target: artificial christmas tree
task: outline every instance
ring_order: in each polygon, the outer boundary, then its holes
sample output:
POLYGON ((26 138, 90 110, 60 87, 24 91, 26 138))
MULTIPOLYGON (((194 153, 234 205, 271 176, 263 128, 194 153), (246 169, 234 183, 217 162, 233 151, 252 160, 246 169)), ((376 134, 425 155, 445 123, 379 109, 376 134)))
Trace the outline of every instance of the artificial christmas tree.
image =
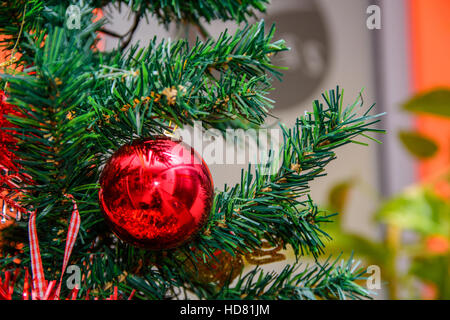
POLYGON ((199 231, 205 223, 211 210, 213 198, 213 188, 211 175, 207 166, 201 158, 195 152, 180 141, 174 141, 168 137, 154 137, 146 140, 136 140, 130 145, 126 145, 119 149, 109 161, 102 173, 100 180, 101 188, 99 192, 100 206, 112 228, 118 236, 132 244, 149 249, 167 249, 180 246, 199 231))
POLYGON ((264 11, 266 0, 86 1, 82 2, 33 0, 12 2, 4 1, 0 7, 0 28, 3 50, 14 50, 20 53, 14 72, 2 70, 1 81, 14 112, 4 115, 11 125, 1 131, 16 141, 5 146, 14 154, 14 174, 29 177, 18 186, 2 182, 6 200, 20 193, 14 199, 25 214, 13 226, 15 232, 4 232, 3 239, 24 243, 22 251, 1 251, 0 269, 10 280, 13 269, 30 269, 32 273, 31 285, 26 272, 17 273, 13 283, 16 290, 5 289, 4 298, 20 298, 31 290, 33 299, 70 297, 103 299, 122 296, 137 299, 164 299, 183 298, 187 292, 201 299, 271 299, 360 298, 368 296, 368 291, 354 282, 363 276, 364 270, 353 270, 352 261, 338 265, 334 259, 312 267, 300 266, 301 258, 308 254, 317 259, 323 251, 327 234, 321 231, 321 225, 330 222, 332 214, 320 211, 309 196, 309 182, 324 175, 324 167, 335 158, 334 149, 380 131, 372 126, 379 121, 369 114, 372 107, 357 115, 362 99, 344 108, 342 92, 338 89, 324 93, 322 102, 314 101, 312 111, 299 118, 292 129, 281 127, 283 135, 279 153, 271 154, 278 160, 268 165, 256 165, 243 172, 240 185, 215 191, 214 199, 210 200, 212 183, 207 169, 184 169, 160 179, 148 168, 167 164, 166 160, 151 161, 152 157, 167 156, 167 150, 137 151, 130 147, 138 139, 153 141, 168 131, 173 132, 172 123, 182 128, 201 120, 205 129, 214 128, 224 133, 228 129, 262 126, 272 107, 272 101, 266 97, 271 88, 271 78, 282 76, 271 63, 272 55, 288 49, 283 40, 274 41, 274 26, 266 32, 264 22, 238 30, 233 36, 224 31, 218 39, 197 40, 192 46, 185 40, 171 42, 152 40, 146 45, 128 47, 133 32, 143 17, 152 16, 164 23, 193 24, 206 36, 202 21, 223 20, 246 21, 257 11, 264 11), (107 4, 127 3, 136 16, 134 26, 125 36, 117 35, 103 27, 107 20, 95 19, 93 12, 107 4), (278 274, 258 269, 237 275, 242 269, 242 257, 255 262, 265 248, 273 248, 271 262, 280 258, 280 248, 292 248, 298 260, 278 274), (191 225, 181 238, 157 245, 153 242, 150 250, 134 246, 150 227, 183 226, 180 215, 191 225), (113 234, 101 212, 125 207, 140 209, 131 216, 128 210, 117 217, 115 227, 130 223, 143 232, 137 234, 139 240, 124 243, 113 234), (104 166, 119 148, 128 148, 137 174, 113 177, 122 173, 104 166), (102 32, 116 36, 121 40, 119 49, 106 53, 97 49, 98 36, 102 32), (81 267, 81 283, 74 290, 65 285, 67 265, 81 267), (108 202, 99 194, 102 170, 107 170, 108 202), (167 194, 165 200, 148 190, 150 182, 164 183, 158 190, 167 194), (126 196, 110 189, 131 186, 134 191, 126 196), (68 23, 67 13, 79 13, 78 21, 68 23), (158 210, 168 217, 145 216, 150 210, 154 216, 158 210), (223 267, 218 276, 206 272, 223 267), (200 212, 189 218, 193 205, 200 212), (137 218, 146 220, 146 224, 138 225, 137 218))

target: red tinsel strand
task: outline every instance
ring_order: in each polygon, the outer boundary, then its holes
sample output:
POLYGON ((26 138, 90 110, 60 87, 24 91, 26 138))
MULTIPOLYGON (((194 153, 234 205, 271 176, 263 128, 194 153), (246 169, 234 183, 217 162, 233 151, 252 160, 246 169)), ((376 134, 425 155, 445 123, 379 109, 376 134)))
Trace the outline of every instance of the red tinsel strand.
POLYGON ((11 271, 6 271, 4 275, 4 279, 2 281, 2 277, 0 275, 0 300, 11 300, 14 290, 14 285, 16 281, 18 275, 20 271, 19 269, 16 269, 11 279, 11 271))
POLYGON ((14 162, 16 158, 14 154, 14 147, 16 144, 16 140, 10 132, 3 128, 11 128, 15 127, 6 119, 6 115, 17 114, 16 109, 15 111, 14 106, 6 102, 7 97, 4 91, 0 90, 0 129, 1 127, 0 136, 0 165, 7 168, 8 172, 9 171, 17 172, 19 168, 17 166, 14 162))
POLYGON ((14 135, 17 133, 14 130, 15 126, 7 120, 7 115, 19 115, 14 105, 7 103, 7 97, 4 91, 0 90, 0 198, 8 207, 18 211, 23 215, 26 211, 13 199, 20 194, 21 184, 28 183, 32 180, 30 176, 22 173, 20 173, 20 167, 17 163, 18 157, 14 154, 17 150, 17 140, 14 135))
MULTIPOLYGON (((49 281, 47 287, 45 294, 41 299, 39 299, 37 292, 31 288, 31 276, 26 267, 25 270, 25 275, 22 296, 22 300, 77 300, 79 289, 77 288, 72 289, 66 298, 58 298, 57 291, 56 281, 49 281)), ((18 268, 13 272, 10 270, 4 272, 3 277, 0 273, 0 300, 12 300, 16 281, 21 270, 18 268)), ((125 299, 122 295, 118 295, 118 289, 116 285, 113 289, 113 293, 107 298, 104 300, 120 300, 125 299)), ((79 299, 90 300, 89 293, 89 289, 85 296, 79 299)), ((128 298, 129 301, 134 297, 135 291, 134 289, 128 298)), ((93 300, 99 300, 97 297, 93 300)))

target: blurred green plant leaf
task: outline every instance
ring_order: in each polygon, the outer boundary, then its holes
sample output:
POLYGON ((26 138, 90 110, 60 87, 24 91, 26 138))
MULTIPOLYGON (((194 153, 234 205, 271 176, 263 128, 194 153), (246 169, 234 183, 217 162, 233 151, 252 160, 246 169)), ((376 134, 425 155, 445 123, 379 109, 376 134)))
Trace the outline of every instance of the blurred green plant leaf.
POLYGON ((442 116, 446 117, 450 117, 450 88, 440 88, 422 93, 416 95, 405 103, 404 102, 403 109, 415 113, 424 113, 432 115, 442 116))
POLYGON ((415 231, 425 235, 436 234, 440 234, 445 236, 449 236, 450 224, 450 204, 442 199, 429 189, 421 186, 415 186, 408 189, 398 196, 391 199, 384 203, 376 215, 376 219, 381 222, 388 223, 403 229, 415 231))
POLYGON ((383 244, 361 235, 355 234, 350 232, 346 232, 342 226, 341 221, 348 203, 351 189, 355 187, 358 182, 354 179, 345 179, 332 186, 328 194, 328 198, 327 209, 333 212, 337 212, 339 213, 334 219, 334 223, 326 224, 324 226, 324 230, 330 235, 333 240, 327 245, 326 252, 330 254, 340 254, 344 253, 344 257, 352 252, 356 252, 357 256, 365 259, 367 263, 374 264, 384 265, 389 253, 383 244))
POLYGON ((407 150, 413 155, 419 158, 429 158, 435 155, 438 149, 438 147, 436 143, 430 139, 424 136, 419 133, 410 131, 399 131, 399 137, 401 141, 407 150))
POLYGON ((333 255, 343 253, 345 257, 353 251, 358 258, 363 258, 369 264, 385 265, 390 253, 389 251, 383 243, 375 241, 363 236, 344 231, 343 229, 335 226, 334 222, 333 224, 329 224, 329 227, 324 230, 331 236, 333 240, 329 242, 326 249, 326 253, 333 255))
POLYGON ((350 189, 354 186, 355 182, 350 179, 349 180, 345 180, 334 185, 330 190, 328 194, 328 207, 330 211, 342 213, 343 212, 348 201, 350 189))
POLYGON ((450 260, 447 256, 443 255, 436 255, 434 256, 422 257, 416 258, 412 261, 412 265, 410 271, 410 273, 427 282, 431 282, 435 284, 438 290, 438 294, 437 299, 442 300, 442 299, 446 300, 450 299, 450 278, 449 274, 450 266, 450 260))

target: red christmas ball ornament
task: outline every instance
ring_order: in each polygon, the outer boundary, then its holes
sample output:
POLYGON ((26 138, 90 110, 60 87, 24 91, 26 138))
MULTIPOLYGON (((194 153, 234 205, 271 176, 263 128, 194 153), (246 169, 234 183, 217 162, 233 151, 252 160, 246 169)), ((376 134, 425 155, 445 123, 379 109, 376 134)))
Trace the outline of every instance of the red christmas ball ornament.
POLYGON ((211 209, 214 193, 213 182, 209 169, 203 160, 191 147, 180 141, 175 141, 167 137, 160 137, 136 140, 132 144, 123 146, 115 152, 104 168, 100 178, 101 188, 99 194, 100 205, 106 219, 115 234, 121 239, 131 244, 149 249, 167 249, 176 247, 187 241, 200 230, 207 220, 211 209))

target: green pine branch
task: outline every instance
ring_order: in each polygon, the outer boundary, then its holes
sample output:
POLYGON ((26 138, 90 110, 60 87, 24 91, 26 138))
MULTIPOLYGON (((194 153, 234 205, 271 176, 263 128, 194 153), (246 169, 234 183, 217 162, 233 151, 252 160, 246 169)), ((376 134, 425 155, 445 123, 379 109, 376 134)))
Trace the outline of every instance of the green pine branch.
POLYGON ((328 259, 322 263, 317 263, 312 266, 303 267, 298 261, 292 265, 287 265, 279 272, 265 271, 258 267, 241 276, 232 283, 228 280, 223 286, 193 282, 192 279, 172 271, 170 263, 161 268, 162 272, 153 270, 144 276, 130 275, 127 279, 128 284, 119 286, 126 294, 135 288, 138 292, 136 297, 142 299, 170 299, 188 297, 194 295, 201 299, 236 300, 282 300, 351 299, 361 299, 370 298, 370 292, 355 282, 365 280, 366 271, 362 268, 358 268, 359 263, 355 262, 351 257, 346 263, 338 257, 334 260, 328 259), (185 289, 175 291, 173 287, 185 289))
MULTIPOLYGON (((161 23, 167 25, 172 22, 196 25, 204 35, 205 30, 201 24, 203 19, 208 23, 214 20, 244 22, 255 16, 257 12, 265 12, 269 0, 245 0, 241 1, 231 0, 216 1, 212 0, 136 0, 94 0, 85 2, 83 6, 78 3, 82 13, 82 25, 86 26, 92 18, 92 9, 101 8, 111 5, 121 9, 123 4, 127 5, 137 16, 137 20, 144 18, 148 20, 149 16, 154 17, 161 23)), ((55 0, 7 1, 0 1, 0 34, 8 36, 0 41, 0 47, 4 47, 10 51, 18 40, 17 52, 26 53, 26 48, 21 47, 20 29, 41 31, 49 27, 63 27, 66 17, 66 8, 74 2, 70 0, 55 0)), ((26 60, 28 53, 20 61, 26 60)))
MULTIPOLYGON (((98 167, 101 161, 97 143, 98 137, 96 133, 87 129, 96 113, 84 107, 88 96, 94 92, 97 84, 94 76, 96 63, 90 47, 95 44, 95 39, 89 34, 81 34, 75 37, 63 29, 54 28, 45 33, 26 36, 27 41, 26 45, 33 54, 33 65, 22 72, 14 75, 10 74, 1 75, 8 83, 9 102, 14 104, 22 116, 9 116, 10 122, 16 126, 17 151, 18 161, 24 174, 31 176, 32 183, 20 186, 21 198, 21 205, 29 210, 37 210, 38 214, 37 220, 38 234, 41 245, 44 264, 49 269, 48 278, 53 278, 60 270, 62 261, 66 234, 72 206, 64 196, 65 192, 71 194, 76 198, 83 222, 77 243, 80 256, 87 253, 95 234, 88 234, 91 227, 100 221, 96 193, 97 189, 98 167), (76 117, 70 114, 76 109, 76 117)), ((23 253, 6 255, 1 261, 2 267, 10 266, 12 261, 20 256, 25 266, 29 263, 29 247, 26 243, 23 253)), ((16 233, 27 234, 27 220, 16 223, 16 233)))
POLYGON ((123 143, 122 137, 129 137, 135 134, 142 136, 163 133, 170 121, 181 127, 191 124, 195 121, 202 121, 205 127, 225 128, 223 124, 229 124, 232 120, 246 123, 261 124, 272 107, 272 101, 266 97, 270 88, 271 75, 280 76, 275 66, 271 64, 271 55, 287 49, 282 41, 273 41, 274 27, 265 35, 263 21, 256 25, 239 30, 233 36, 225 31, 217 40, 197 41, 191 49, 184 39, 172 44, 164 41, 158 44, 156 38, 152 40, 147 48, 134 47, 128 52, 102 58, 102 65, 106 66, 98 73, 97 78, 111 78, 103 82, 100 90, 89 98, 89 102, 96 111, 100 119, 106 118, 111 125, 106 125, 102 120, 94 129, 106 137, 111 137, 112 146, 117 147, 117 137, 123 143))
POLYGON ((231 288, 225 288, 218 293, 217 298, 222 299, 279 300, 305 300, 328 299, 337 299, 341 300, 350 299, 358 299, 369 298, 370 292, 354 282, 364 280, 365 270, 362 268, 357 269, 358 265, 353 259, 344 262, 338 263, 339 257, 333 261, 327 260, 323 264, 318 263, 311 267, 307 267, 300 271, 300 264, 288 265, 279 273, 271 272, 265 273, 257 268, 239 279, 235 285, 231 288))
MULTIPOLYGON (((310 252, 316 257, 323 252, 324 245, 323 240, 329 236, 320 229, 320 224, 329 221, 330 215, 319 211, 309 196, 309 182, 324 175, 325 166, 336 157, 334 149, 352 142, 361 143, 355 139, 359 136, 367 136, 364 132, 384 132, 372 127, 379 121, 378 116, 368 115, 373 105, 360 116, 355 115, 355 107, 362 108, 362 100, 358 99, 348 107, 343 108, 342 93, 337 89, 323 95, 325 105, 316 100, 313 105, 313 111, 298 119, 296 125, 290 130, 283 128, 284 141, 279 156, 281 167, 273 174, 267 174, 272 168, 257 166, 254 171, 250 169, 242 174, 241 182, 232 188, 216 195, 212 217, 206 231, 193 246, 204 248, 205 254, 210 255, 210 248, 218 248, 232 252, 237 251, 250 252, 261 245, 261 240, 265 239, 274 244, 281 242, 292 247, 297 256, 310 252)), ((279 161, 274 161, 271 165, 277 166, 279 161)))
MULTIPOLYGON (((62 1, 56 0, 33 0, 27 1, 20 0, 16 1, 0 1, 0 34, 4 36, 0 41, 0 48, 11 54, 13 49, 18 59, 16 63, 17 68, 24 67, 28 67, 34 63, 34 50, 32 46, 30 49, 30 42, 34 42, 39 35, 57 27, 64 28, 66 20, 66 9, 73 2, 69 0, 62 1)), ((82 27, 80 30, 75 29, 68 32, 77 37, 86 39, 90 37, 89 43, 97 38, 96 32, 106 20, 102 20, 92 23, 93 17, 93 8, 87 0, 83 5, 78 4, 81 12, 80 23, 82 27)), ((10 59, 11 55, 6 58, 10 59)))
MULTIPOLYGON (((107 227, 100 212, 97 199, 99 170, 111 152, 136 137, 159 134, 167 129, 169 120, 183 127, 201 119, 205 126, 223 130, 230 126, 261 125, 273 104, 267 97, 272 76, 279 76, 277 68, 270 63, 272 55, 286 49, 283 41, 273 41, 274 28, 265 34, 263 22, 237 31, 233 36, 225 32, 216 40, 199 41, 191 48, 183 39, 174 43, 151 41, 148 47, 133 46, 128 52, 100 53, 95 48, 96 34, 105 21, 92 22, 92 3, 83 7, 82 32, 64 29, 64 15, 68 2, 48 1, 31 1, 23 20, 24 2, 0 11, 0 30, 6 34, 17 36, 22 21, 24 26, 18 46, 24 71, 0 76, 8 85, 9 102, 17 106, 23 117, 9 117, 17 129, 17 154, 24 173, 32 177, 33 183, 20 187, 23 192, 22 205, 38 212, 37 227, 46 279, 55 279, 60 272, 72 204, 64 198, 64 192, 75 196, 81 216, 81 227, 70 262, 82 267, 85 276, 80 296, 90 289, 93 296, 106 297, 112 284, 118 285, 125 293, 137 288, 137 297, 144 299, 178 298, 181 290, 189 291, 201 298, 354 298, 364 297, 368 294, 354 283, 362 274, 332 263, 299 271, 297 263, 288 267, 280 274, 268 274, 258 270, 242 276, 236 285, 228 283, 221 288, 217 283, 196 283, 183 262, 186 256, 200 264, 195 249, 206 262, 219 249, 234 255, 245 254, 261 247, 263 240, 293 248, 297 258, 310 253, 316 258, 322 253, 327 235, 321 228, 321 224, 329 221, 330 215, 319 211, 309 195, 309 182, 324 175, 325 166, 335 158, 334 149, 351 142, 360 143, 356 138, 383 131, 372 127, 379 120, 368 114, 373 106, 359 115, 356 109, 363 105, 360 99, 343 109, 342 93, 338 89, 323 95, 323 104, 315 100, 312 112, 300 118, 292 129, 282 128, 284 137, 280 154, 274 154, 280 165, 273 163, 274 168, 259 166, 243 172, 240 184, 217 193, 208 224, 193 241, 177 249, 153 252, 133 247, 116 239, 107 227)), ((192 19, 205 15, 196 4, 222 6, 213 18, 246 19, 248 14, 245 8, 258 7, 265 1, 217 1, 147 1, 135 2, 142 14, 164 3, 167 11, 160 13, 163 20, 192 19)), ((6 240, 26 239, 23 252, 3 251, 0 268, 9 268, 18 257, 24 266, 30 263, 26 220, 18 223, 4 234, 6 240)), ((16 43, 14 37, 3 43, 10 48, 16 43)))
POLYGON ((220 20, 225 21, 232 20, 238 22, 246 21, 251 17, 255 16, 255 12, 265 12, 266 6, 269 2, 268 0, 244 0, 240 1, 234 0, 225 0, 221 1, 207 0, 149 0, 116 0, 110 1, 103 0, 94 2, 99 6, 104 6, 110 3, 114 5, 126 4, 135 12, 156 16, 160 22, 166 24, 173 21, 198 24, 202 18, 208 22, 215 20, 220 20))
MULTIPOLYGON (((368 114, 373 107, 367 108, 358 117, 355 108, 362 108, 362 98, 343 108, 342 93, 337 89, 323 95, 325 106, 316 100, 313 105, 314 111, 299 119, 293 129, 284 131, 284 141, 280 154, 282 166, 273 175, 262 175, 268 168, 259 165, 253 175, 246 171, 242 177, 241 183, 232 188, 217 194, 209 222, 205 230, 189 243, 178 249, 160 252, 150 252, 133 248, 121 242, 117 243, 115 255, 124 258, 118 270, 126 270, 130 275, 127 279, 127 284, 122 284, 122 288, 134 288, 141 292, 141 297, 152 298, 156 297, 176 298, 171 291, 175 288, 184 288, 203 298, 237 298, 237 292, 244 297, 255 298, 255 292, 266 298, 277 298, 290 297, 294 299, 313 298, 359 298, 367 296, 367 292, 353 282, 361 277, 360 273, 349 273, 334 263, 297 275, 297 269, 288 267, 281 275, 250 276, 235 289, 229 284, 222 288, 225 292, 219 293, 221 288, 216 282, 212 284, 193 282, 192 276, 186 268, 183 257, 189 257, 195 264, 213 260, 216 250, 226 251, 233 255, 241 255, 260 248, 263 238, 275 245, 282 241, 284 245, 292 247, 298 259, 309 251, 316 258, 323 252, 324 240, 329 238, 320 225, 329 221, 330 215, 319 211, 308 195, 309 189, 308 183, 318 177, 324 175, 323 171, 326 164, 335 159, 334 149, 351 142, 361 143, 355 139, 359 136, 367 136, 364 132, 384 132, 372 127, 380 119, 368 114), (273 282, 280 286, 267 293, 256 288, 266 288, 261 284, 273 282), (144 265, 139 275, 127 271, 136 269, 137 260, 144 265), (160 291, 169 281, 175 281, 168 291, 164 290, 160 291), (290 285, 280 280, 285 275, 290 285), (152 289, 146 287, 151 282, 152 289)), ((97 262, 103 266, 97 270, 108 269, 107 263, 100 257, 97 262)))

